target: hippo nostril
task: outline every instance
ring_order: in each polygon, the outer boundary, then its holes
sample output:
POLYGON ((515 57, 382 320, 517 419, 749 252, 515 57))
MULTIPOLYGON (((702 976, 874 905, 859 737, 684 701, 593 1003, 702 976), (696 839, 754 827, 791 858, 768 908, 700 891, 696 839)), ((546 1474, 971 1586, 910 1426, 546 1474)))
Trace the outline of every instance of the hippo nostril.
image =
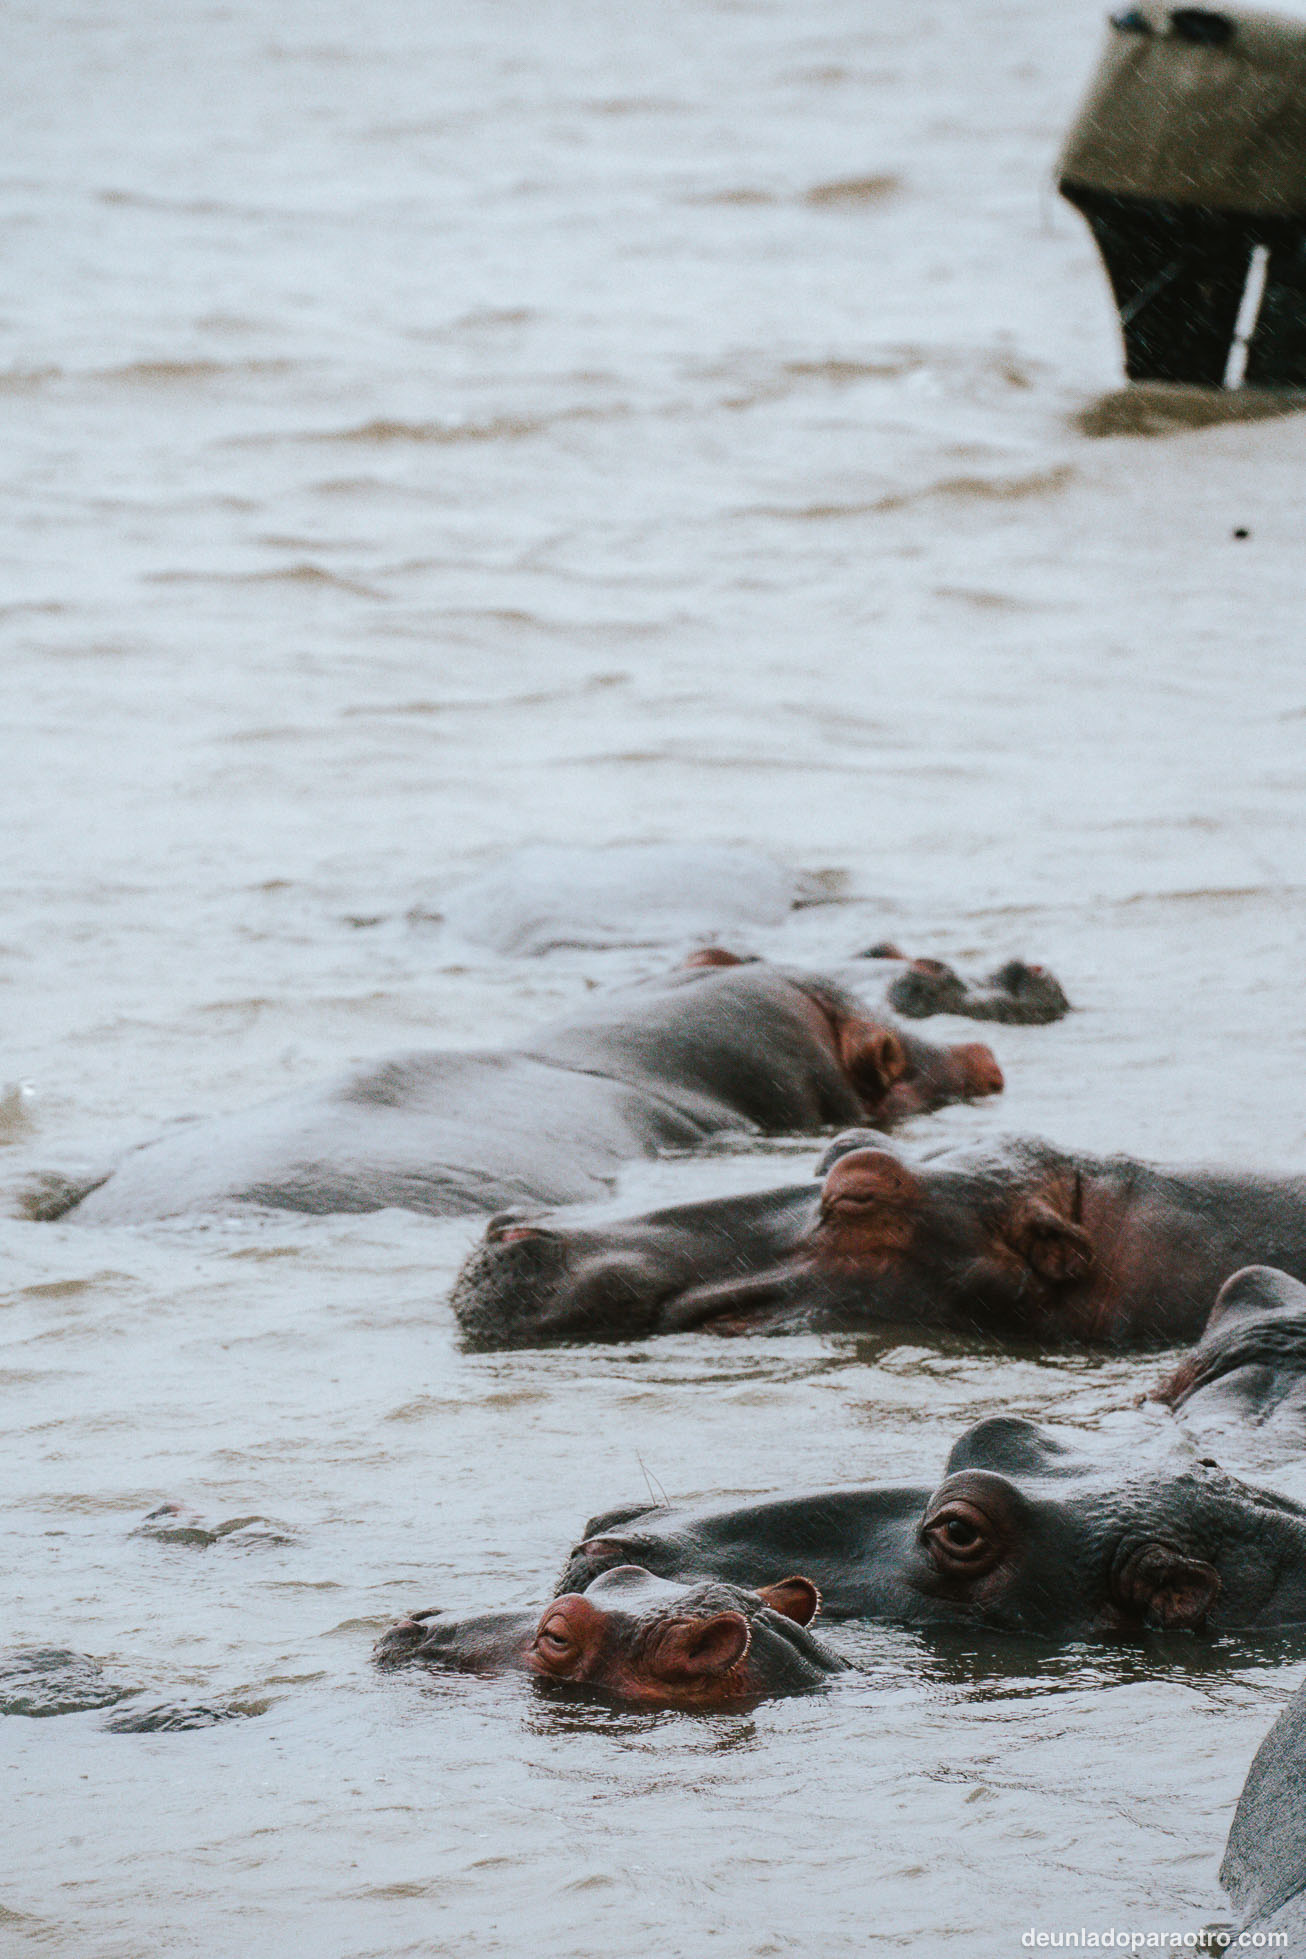
POLYGON ((592 1576, 615 1569, 632 1569, 630 1547, 616 1540, 601 1537, 583 1541, 573 1554, 573 1558, 580 1558, 585 1560, 592 1576))
POLYGON ((513 1209, 497 1213, 491 1216, 485 1227, 486 1242, 497 1243, 509 1243, 531 1238, 546 1238, 551 1235, 534 1221, 537 1215, 527 1210, 513 1209))

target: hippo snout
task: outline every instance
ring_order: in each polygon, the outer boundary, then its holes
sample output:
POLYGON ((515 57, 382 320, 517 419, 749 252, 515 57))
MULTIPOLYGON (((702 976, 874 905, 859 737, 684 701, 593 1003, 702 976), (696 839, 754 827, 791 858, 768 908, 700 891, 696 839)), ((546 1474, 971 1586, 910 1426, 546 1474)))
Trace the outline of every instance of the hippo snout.
POLYGON ((373 1657, 378 1666, 402 1665, 411 1659, 416 1651, 428 1640, 432 1629, 429 1622, 438 1615, 438 1607, 409 1614, 387 1629, 373 1649, 373 1657))
POLYGON ((637 1535, 620 1537, 603 1534, 588 1538, 576 1546, 570 1553, 558 1586, 558 1593, 587 1591, 593 1581, 605 1573, 634 1566, 647 1573, 662 1574, 668 1562, 666 1545, 655 1536, 643 1537, 637 1535))
POLYGON ((561 1237, 510 1212, 491 1219, 484 1239, 463 1264, 455 1280, 450 1299, 463 1337, 473 1346, 497 1348, 536 1344, 538 1326, 566 1272, 569 1254, 561 1237))
POLYGON ((489 1349, 537 1346, 576 1340, 635 1339, 655 1329, 667 1284, 639 1249, 609 1248, 526 1221, 495 1222, 483 1242, 466 1261, 455 1282, 451 1300, 463 1336, 471 1345, 489 1349))
POLYGON ((952 1053, 959 1069, 963 1085, 962 1092, 964 1099, 977 1099, 1004 1092, 1005 1078, 995 1056, 990 1048, 980 1043, 968 1043, 953 1047, 952 1053))
POLYGON ((492 1243, 507 1243, 546 1239, 550 1235, 538 1221, 544 1215, 537 1209, 517 1207, 499 1212, 490 1217, 485 1228, 486 1241, 492 1243))

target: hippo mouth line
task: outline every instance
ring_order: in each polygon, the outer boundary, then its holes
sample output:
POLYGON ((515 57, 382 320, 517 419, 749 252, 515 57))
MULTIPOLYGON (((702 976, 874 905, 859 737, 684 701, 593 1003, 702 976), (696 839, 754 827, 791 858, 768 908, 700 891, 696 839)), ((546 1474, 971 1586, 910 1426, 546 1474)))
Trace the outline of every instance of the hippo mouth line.
POLYGON ((747 1322, 750 1330, 760 1319, 777 1314, 803 1275, 801 1268, 789 1268, 669 1291, 659 1303, 660 1329, 669 1333, 699 1330, 727 1330, 724 1322, 747 1322))

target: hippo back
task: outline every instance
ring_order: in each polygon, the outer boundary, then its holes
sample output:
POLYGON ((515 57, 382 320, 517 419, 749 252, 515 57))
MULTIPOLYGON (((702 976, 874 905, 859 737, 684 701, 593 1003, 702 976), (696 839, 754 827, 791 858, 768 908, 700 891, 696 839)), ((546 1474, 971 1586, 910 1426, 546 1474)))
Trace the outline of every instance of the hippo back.
POLYGON ((1306 1805, 1302 1800, 1306 1771, 1306 1688, 1302 1688, 1279 1718, 1255 1757, 1236 1810, 1221 1870, 1221 1881, 1243 1916, 1240 1930, 1260 1935, 1283 1934, 1286 1941, 1270 1948, 1289 1955, 1306 1955, 1306 1805))

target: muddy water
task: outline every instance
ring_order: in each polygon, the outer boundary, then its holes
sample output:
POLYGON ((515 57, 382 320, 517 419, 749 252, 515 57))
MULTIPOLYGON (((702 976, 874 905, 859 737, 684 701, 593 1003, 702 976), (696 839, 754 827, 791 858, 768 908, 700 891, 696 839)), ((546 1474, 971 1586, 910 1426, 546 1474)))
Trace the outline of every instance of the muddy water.
MULTIPOLYGON (((493 1040, 660 958, 655 951, 498 960, 422 921, 446 883, 530 839, 749 843, 843 879, 850 903, 800 913, 756 946, 820 962, 882 933, 965 960, 1026 951, 1060 970, 1081 1012, 1059 1028, 999 1031, 1005 1103, 930 1119, 920 1145, 1014 1128, 1171 1157, 1306 1163, 1301 1000, 1303 425, 1118 404, 1115 331, 1083 229, 1048 191, 1049 162, 1097 44, 1096 6, 757 4, 404 6, 42 2, 10 9, 2 368, 7 817, 0 838, 5 1077, 33 1082, 32 1124, 9 1123, 2 1177, 92 1165, 174 1116, 240 1104, 391 1047, 493 1040)), ((513 1684, 372 1677, 371 1638, 402 1607, 536 1601, 586 1515, 651 1488, 681 1495, 931 1471, 968 1420, 1002 1407, 1159 1445, 1158 1419, 1131 1406, 1153 1364, 1027 1363, 827 1340, 676 1340, 625 1350, 470 1358, 457 1348, 443 1294, 474 1227, 386 1216, 104 1232, 0 1220, 4 1641, 76 1647, 155 1700, 234 1698, 263 1714, 191 1734, 111 1735, 97 1713, 0 1723, 7 1794, 0 1943, 77 1959, 467 1953, 1016 1953, 1027 1927, 1191 1928, 1218 1906, 1217 1854, 1251 1750, 1306 1662, 1303 1649, 942 1647, 897 1634, 836 1633, 863 1666, 821 1698, 713 1720, 559 1708, 513 1684), (202 1546, 133 1537, 138 1518, 164 1498, 259 1527, 202 1546)), ((628 1202, 798 1174, 812 1154, 646 1166, 623 1179, 628 1202)))

